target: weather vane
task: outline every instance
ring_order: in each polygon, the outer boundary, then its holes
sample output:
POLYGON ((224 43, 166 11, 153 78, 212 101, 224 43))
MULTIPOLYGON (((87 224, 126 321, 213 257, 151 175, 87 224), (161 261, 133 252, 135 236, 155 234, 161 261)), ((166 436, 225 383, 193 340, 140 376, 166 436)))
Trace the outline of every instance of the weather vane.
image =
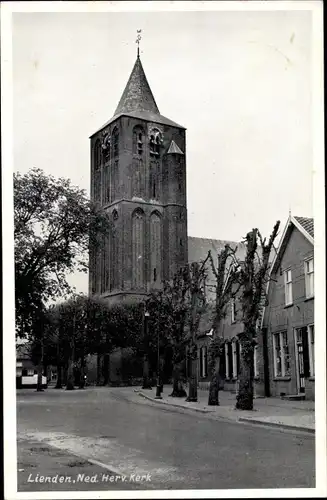
POLYGON ((139 30, 137 30, 137 35, 136 42, 138 46, 137 51, 137 55, 139 58, 139 47, 140 41, 142 37, 141 35, 142 31, 141 29, 139 30))

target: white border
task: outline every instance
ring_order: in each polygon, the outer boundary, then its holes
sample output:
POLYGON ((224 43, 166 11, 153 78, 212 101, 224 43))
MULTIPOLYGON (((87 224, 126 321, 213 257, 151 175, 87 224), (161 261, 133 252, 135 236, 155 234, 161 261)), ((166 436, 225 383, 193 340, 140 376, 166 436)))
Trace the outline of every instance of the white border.
POLYGON ((230 498, 253 497, 277 498, 281 497, 298 498, 326 496, 326 366, 325 291, 324 182, 323 63, 323 26, 322 19, 323 5, 321 1, 297 1, 197 2, 155 2, 151 1, 137 2, 8 2, 1 4, 2 106, 2 209, 5 216, 3 227, 3 274, 4 292, 3 297, 4 325, 4 384, 3 388, 4 400, 4 442, 5 460, 4 464, 5 498, 12 500, 16 499, 93 498, 187 498, 230 498), (194 490, 146 491, 98 492, 81 492, 17 493, 16 462, 16 441, 13 426, 16 419, 15 392, 14 286, 13 219, 12 181, 13 163, 12 150, 13 144, 12 121, 12 38, 11 16, 13 12, 106 12, 191 11, 284 11, 288 10, 311 11, 313 19, 313 90, 312 94, 313 108, 314 148, 313 152, 315 241, 315 266, 318 271, 315 274, 316 374, 316 428, 316 489, 194 490))

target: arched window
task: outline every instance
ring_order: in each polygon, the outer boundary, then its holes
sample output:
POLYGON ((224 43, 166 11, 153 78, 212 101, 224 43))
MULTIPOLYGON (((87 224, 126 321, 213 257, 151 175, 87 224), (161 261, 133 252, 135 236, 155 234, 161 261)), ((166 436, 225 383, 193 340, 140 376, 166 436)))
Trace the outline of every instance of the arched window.
POLYGON ((162 229, 161 216, 157 212, 153 212, 151 216, 150 221, 150 251, 151 273, 151 282, 154 283, 160 284, 162 280, 162 229))
POLYGON ((101 145, 102 149, 102 153, 106 161, 110 160, 111 152, 111 139, 110 134, 108 130, 107 130, 103 132, 102 137, 102 143, 101 145))
POLYGON ((158 157, 160 154, 160 150, 162 142, 162 136, 161 132, 157 129, 152 129, 150 133, 149 142, 150 156, 158 157))
POLYGON ((134 158, 132 164, 131 188, 131 192, 132 196, 141 197, 145 196, 144 195, 144 190, 145 172, 145 168, 144 163, 141 158, 134 158))
POLYGON ((112 166, 112 174, 111 178, 112 188, 112 196, 111 201, 113 201, 119 198, 119 167, 118 160, 115 160, 112 166))
POLYGON ((102 152, 101 143, 99 139, 97 139, 94 149, 94 164, 95 170, 98 170, 101 166, 102 155, 101 154, 102 152))
POLYGON ((105 248, 104 257, 105 261, 104 268, 104 291, 108 291, 109 289, 110 265, 110 238, 108 233, 105 237, 105 248))
POLYGON ((115 209, 112 214, 112 221, 113 223, 111 228, 111 232, 110 259, 110 290, 117 289, 118 285, 118 261, 119 263, 118 256, 118 234, 117 229, 118 213, 115 209))
POLYGON ((102 160, 101 143, 99 139, 95 142, 94 153, 94 187, 93 185, 94 201, 97 202, 101 202, 101 164, 102 160))
POLYGON ((150 185, 149 186, 149 197, 152 199, 160 199, 161 187, 161 175, 160 162, 156 160, 151 160, 150 164, 149 181, 150 185))
POLYGON ((102 249, 100 241, 97 242, 96 251, 96 264, 95 262, 96 274, 95 278, 96 284, 96 291, 99 295, 102 291, 102 249))
POLYGON ((117 128, 116 127, 113 131, 112 135, 113 147, 113 156, 114 158, 118 157, 119 153, 119 133, 117 128))
POLYGON ((138 289, 144 287, 144 212, 138 208, 132 215, 132 250, 133 254, 132 258, 133 272, 133 286, 138 289))
POLYGON ((105 164, 103 168, 103 197, 104 203, 109 203, 110 201, 110 166, 109 164, 105 164))
POLYGON ((133 154, 140 156, 142 156, 144 152, 144 136, 145 138, 144 129, 140 126, 139 125, 134 127, 133 132, 133 154))

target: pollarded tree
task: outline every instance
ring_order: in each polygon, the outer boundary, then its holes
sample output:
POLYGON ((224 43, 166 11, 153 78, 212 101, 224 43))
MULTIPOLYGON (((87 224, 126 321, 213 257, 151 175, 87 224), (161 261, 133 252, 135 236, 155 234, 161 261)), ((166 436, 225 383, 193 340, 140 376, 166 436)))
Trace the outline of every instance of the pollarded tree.
POLYGON ((219 335, 220 324, 226 313, 226 307, 232 298, 236 296, 239 290, 240 286, 237 281, 239 266, 235 256, 238 248, 232 248, 227 244, 218 256, 218 264, 216 268, 210 251, 209 253, 209 261, 211 266, 215 281, 213 286, 215 295, 215 299, 213 311, 212 328, 212 337, 210 340, 208 352, 209 361, 208 365, 211 378, 209 392, 208 405, 219 405, 220 367, 220 360, 223 353, 223 340, 219 335))
POLYGON ((239 380, 239 389, 237 397, 236 408, 243 410, 253 410, 253 389, 254 367, 254 348, 256 344, 257 326, 263 306, 267 299, 266 294, 267 285, 269 280, 269 260, 279 228, 280 221, 277 221, 267 243, 262 237, 258 229, 254 229, 246 235, 246 241, 247 248, 245 260, 239 271, 239 282, 242 286, 241 303, 242 311, 243 331, 239 336, 241 348, 241 358, 239 380), (258 240, 261 247, 258 252, 258 240))
POLYGON ((209 253, 203 262, 195 262, 185 266, 183 278, 187 288, 188 302, 189 305, 186 316, 187 344, 188 372, 189 388, 188 396, 186 402, 197 402, 197 388, 198 382, 197 375, 198 371, 197 366, 197 340, 201 318, 207 310, 208 305, 205 294, 205 285, 207 274, 206 264, 209 258, 209 253))
POLYGON ((183 366, 187 360, 189 367, 189 393, 186 401, 197 401, 197 346, 196 342, 201 318, 207 307, 204 289, 205 285, 207 256, 204 262, 187 264, 176 273, 171 281, 164 282, 162 289, 152 293, 147 302, 147 307, 150 312, 150 317, 155 318, 155 322, 160 331, 161 338, 166 345, 171 347, 172 357, 172 370, 173 386, 172 397, 183 397, 187 396, 183 383, 183 366))
POLYGON ((71 290, 66 278, 67 274, 77 271, 87 272, 88 266, 88 251, 90 243, 94 246, 100 245, 102 240, 98 234, 106 234, 110 229, 110 223, 105 214, 89 201, 84 191, 72 185, 70 180, 61 178, 57 179, 39 169, 34 169, 23 175, 19 173, 14 173, 14 226, 15 248, 15 289, 16 311, 16 335, 22 337, 33 332, 33 319, 36 315, 41 303, 45 305, 51 300, 69 294, 71 290))
POLYGON ((187 338, 185 328, 189 306, 188 283, 185 281, 184 270, 180 269, 174 276, 172 280, 163 282, 162 289, 153 291, 147 300, 146 307, 149 312, 152 324, 156 325, 159 330, 159 337, 161 341, 166 347, 170 346, 172 358, 172 368, 173 390, 171 394, 172 397, 186 397, 187 394, 184 388, 183 371, 183 366, 185 363, 187 338))

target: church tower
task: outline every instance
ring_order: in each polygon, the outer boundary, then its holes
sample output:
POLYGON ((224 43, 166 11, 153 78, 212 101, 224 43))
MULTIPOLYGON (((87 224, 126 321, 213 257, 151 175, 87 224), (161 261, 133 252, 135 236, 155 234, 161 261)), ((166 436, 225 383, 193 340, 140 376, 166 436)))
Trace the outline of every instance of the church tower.
POLYGON ((140 299, 149 293, 151 289, 160 287, 163 280, 171 279, 178 269, 188 262, 187 232, 186 183, 185 128, 160 114, 148 82, 138 53, 133 69, 113 117, 91 136, 91 199, 102 206, 111 220, 112 228, 106 239, 104 247, 100 250, 90 249, 89 293, 99 295, 113 302, 129 299, 140 299))

